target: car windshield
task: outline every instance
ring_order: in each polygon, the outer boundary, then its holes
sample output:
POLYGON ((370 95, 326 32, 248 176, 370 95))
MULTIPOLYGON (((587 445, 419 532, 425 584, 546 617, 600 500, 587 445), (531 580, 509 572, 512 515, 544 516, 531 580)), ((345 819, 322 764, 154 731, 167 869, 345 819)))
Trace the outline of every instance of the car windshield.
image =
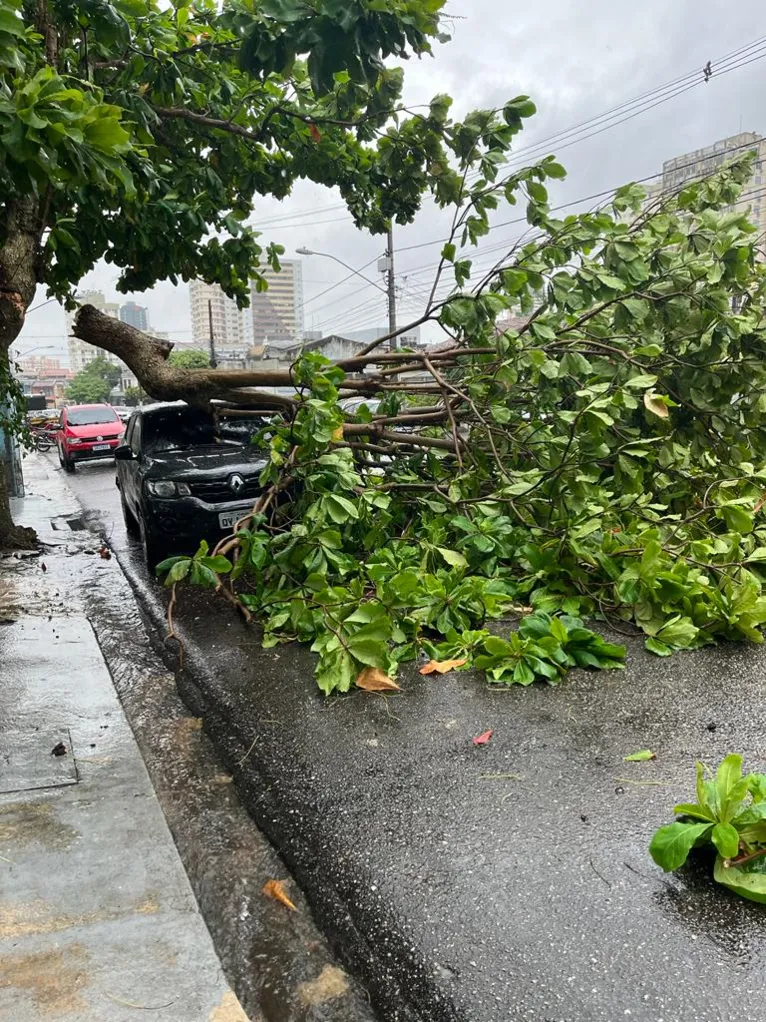
POLYGON ((109 407, 99 407, 72 409, 67 410, 67 424, 75 426, 81 426, 119 421, 117 414, 109 407))
POLYGON ((268 420, 264 417, 240 418, 219 417, 217 423, 209 413, 188 407, 178 407, 145 414, 143 427, 144 448, 157 452, 208 446, 243 446, 249 443, 254 433, 265 426, 268 420))

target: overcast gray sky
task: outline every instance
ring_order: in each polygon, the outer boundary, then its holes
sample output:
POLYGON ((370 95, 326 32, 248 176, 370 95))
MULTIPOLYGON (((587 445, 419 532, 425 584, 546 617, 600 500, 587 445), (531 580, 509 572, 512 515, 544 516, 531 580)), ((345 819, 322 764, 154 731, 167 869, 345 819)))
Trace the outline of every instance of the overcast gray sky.
MULTIPOLYGON (((522 92, 533 97, 539 112, 518 139, 517 148, 529 146, 698 69, 700 84, 616 126, 572 144, 551 145, 570 174, 551 188, 552 201, 565 203, 659 171, 663 161, 746 129, 766 134, 766 44, 737 59, 752 61, 703 83, 701 69, 710 60, 715 73, 717 60, 766 36, 766 20, 762 0, 742 0, 727 6, 719 0, 584 0, 541 0, 515 5, 504 0, 449 0, 453 41, 436 48, 434 58, 408 62, 405 69, 407 103, 426 103, 435 93, 448 92, 455 98, 454 112, 459 115, 472 108, 495 106, 522 92)), ((289 257, 299 245, 328 252, 358 268, 383 252, 384 241, 355 230, 334 192, 301 182, 287 200, 262 199, 255 208, 258 221, 297 214, 293 221, 264 228, 264 239, 284 243, 289 257)), ((317 296, 348 273, 331 260, 317 256, 304 259, 306 327, 328 331, 378 326, 386 321, 385 296, 357 278, 321 297, 317 296)), ((413 225, 396 230, 400 323, 415 315, 430 278, 429 266, 437 260, 440 246, 406 248, 442 237, 444 218, 428 207, 413 225)), ((191 337, 187 289, 164 284, 134 299, 149 306, 152 326, 182 341, 191 337)), ((66 351, 64 313, 53 303, 31 313, 16 349, 21 352, 36 346, 54 346, 47 354, 66 351)), ((102 265, 81 282, 81 288, 97 288, 116 299, 114 267, 102 265)), ((519 234, 513 226, 494 230, 482 246, 496 245, 519 234)), ((514 210, 507 210, 498 220, 512 219, 514 210)), ((365 272, 378 277, 374 262, 365 272)))

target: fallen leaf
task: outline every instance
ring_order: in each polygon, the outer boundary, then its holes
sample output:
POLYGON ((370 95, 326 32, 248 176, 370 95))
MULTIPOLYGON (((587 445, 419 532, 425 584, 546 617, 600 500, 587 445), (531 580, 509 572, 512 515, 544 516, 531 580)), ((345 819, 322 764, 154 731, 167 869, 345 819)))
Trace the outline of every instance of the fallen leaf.
POLYGON ((45 563, 44 562, 40 562, 40 566, 42 571, 45 572, 47 572, 47 567, 45 563))
POLYGON ((60 742, 50 751, 53 756, 59 757, 63 756, 67 754, 67 746, 62 742, 60 742))
POLYGON ((490 729, 478 736, 477 736, 472 739, 474 746, 484 745, 488 744, 491 739, 493 735, 493 731, 494 730, 490 729))
POLYGON ((322 137, 320 132, 315 123, 310 123, 309 127, 312 137, 315 142, 320 142, 322 137))
POLYGON ((467 660, 465 658, 461 659, 447 660, 441 662, 433 660, 430 661, 421 668, 419 672, 422 675, 427 675, 433 673, 445 674, 457 668, 466 664, 467 660))
POLYGON ((287 895, 284 889, 284 882, 276 880, 268 880, 263 888, 263 893, 269 897, 277 901, 292 911, 297 911, 297 908, 287 895))
POLYGON ((624 757, 624 761, 632 762, 636 762, 652 760, 656 758, 656 754, 652 751, 647 749, 643 749, 624 757))
POLYGON ((362 669, 356 679, 356 686, 366 691, 374 692, 389 691, 401 691, 400 687, 385 672, 378 668, 368 666, 362 669))
POLYGON ((668 407, 664 401, 659 396, 655 395, 653 391, 649 390, 644 393, 643 402, 646 409, 661 418, 667 419, 669 415, 668 407))
POLYGON ((103 546, 98 550, 99 556, 103 559, 107 560, 111 559, 111 553, 108 547, 103 546))

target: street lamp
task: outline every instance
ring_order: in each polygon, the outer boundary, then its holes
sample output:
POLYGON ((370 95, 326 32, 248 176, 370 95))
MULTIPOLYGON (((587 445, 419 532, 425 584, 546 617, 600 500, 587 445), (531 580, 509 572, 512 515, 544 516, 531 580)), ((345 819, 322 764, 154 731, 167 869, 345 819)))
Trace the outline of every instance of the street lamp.
POLYGON ((352 273, 362 278, 369 284, 377 288, 385 294, 387 294, 387 289, 375 281, 366 276, 356 269, 334 255, 330 253, 322 252, 311 250, 305 247, 301 247, 296 249, 297 254, 305 256, 319 256, 331 259, 350 271, 352 273))
POLYGON ((36 351, 48 350, 52 350, 56 348, 56 345, 49 345, 35 346, 20 353, 14 353, 13 357, 15 360, 19 360, 36 351))

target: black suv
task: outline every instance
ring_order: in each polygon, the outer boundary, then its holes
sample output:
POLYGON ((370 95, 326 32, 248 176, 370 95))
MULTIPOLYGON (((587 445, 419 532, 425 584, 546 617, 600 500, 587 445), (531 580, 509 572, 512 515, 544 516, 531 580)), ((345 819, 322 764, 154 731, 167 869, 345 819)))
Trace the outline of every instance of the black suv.
POLYGON ((268 418, 233 418, 213 415, 180 403, 137 408, 131 416, 123 444, 114 451, 123 513, 129 533, 140 536, 147 564, 151 567, 168 555, 179 552, 193 553, 202 537, 214 542, 250 509, 261 492, 260 473, 266 463, 265 451, 251 442, 254 433, 267 424, 268 418))

